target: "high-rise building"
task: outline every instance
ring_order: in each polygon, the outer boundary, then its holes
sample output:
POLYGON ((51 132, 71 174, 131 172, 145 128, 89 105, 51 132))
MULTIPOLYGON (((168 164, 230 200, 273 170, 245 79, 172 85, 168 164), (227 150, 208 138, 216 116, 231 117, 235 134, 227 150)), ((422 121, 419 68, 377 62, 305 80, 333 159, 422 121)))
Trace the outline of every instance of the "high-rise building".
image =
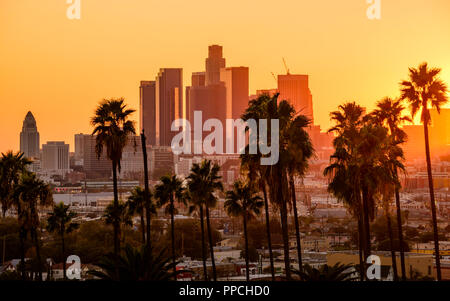
POLYGON ((75 134, 74 137, 74 153, 75 161, 82 161, 84 156, 84 134, 80 133, 81 134, 75 134))
POLYGON ((141 81, 140 84, 140 132, 145 131, 146 139, 147 144, 152 145, 156 145, 156 81, 141 81))
POLYGON ((183 101, 182 68, 162 68, 158 74, 155 87, 156 93, 156 102, 155 107, 156 115, 156 144, 163 146, 170 146, 173 137, 176 133, 171 131, 172 122, 183 117, 183 101))
POLYGON ((248 105, 249 95, 249 67, 229 67, 227 68, 222 68, 220 71, 220 81, 225 84, 226 92, 226 119, 237 119, 241 117, 248 105))
POLYGON ((220 81, 220 69, 225 67, 225 58, 222 57, 222 46, 216 45, 212 45, 208 47, 208 57, 205 62, 206 67, 206 71, 205 84, 206 86, 214 84, 218 84, 220 81))
POLYGON ((95 150, 96 141, 96 137, 88 134, 83 134, 83 148, 84 146, 83 155, 83 169, 85 172, 87 178, 107 178, 111 175, 112 167, 111 161, 107 158, 106 153, 105 147, 102 154, 99 159, 95 150))
POLYGON ((288 74, 284 75, 278 75, 278 90, 280 94, 279 99, 289 101, 293 105, 296 112, 305 115, 310 118, 313 124, 314 119, 313 116, 313 112, 312 95, 308 83, 308 75, 303 75, 288 74))
POLYGON ((42 160, 41 164, 43 171, 51 171, 57 174, 63 175, 69 171, 69 144, 66 144, 62 141, 50 141, 42 145, 42 160))
POLYGON ((39 143, 40 138, 39 133, 37 129, 36 121, 32 113, 29 111, 26 116, 23 122, 23 126, 20 135, 20 151, 24 153, 25 157, 32 158, 39 158, 40 154, 40 141, 39 143))

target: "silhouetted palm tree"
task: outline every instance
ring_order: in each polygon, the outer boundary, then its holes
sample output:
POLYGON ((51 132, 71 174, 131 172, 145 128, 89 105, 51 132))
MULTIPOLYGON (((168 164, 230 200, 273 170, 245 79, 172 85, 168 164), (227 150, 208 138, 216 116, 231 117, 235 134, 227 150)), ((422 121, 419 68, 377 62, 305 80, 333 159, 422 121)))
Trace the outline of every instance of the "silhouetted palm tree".
POLYGON ((19 183, 16 187, 15 192, 16 196, 16 200, 20 203, 19 224, 24 233, 30 233, 32 241, 33 241, 35 246, 39 280, 42 281, 42 263, 40 251, 40 244, 39 229, 40 223, 38 211, 38 206, 48 206, 54 203, 53 202, 51 188, 41 180, 33 173, 29 172, 23 172, 19 183))
POLYGON ((69 205, 66 205, 62 202, 53 206, 53 211, 49 213, 47 220, 47 230, 58 234, 61 240, 61 255, 63 262, 63 275, 64 279, 67 279, 66 270, 66 264, 65 241, 65 235, 70 233, 79 227, 79 224, 71 221, 78 215, 75 212, 69 211, 69 205))
MULTIPOLYGON (((391 142, 395 147, 407 141, 407 134, 399 127, 404 123, 413 121, 407 116, 403 116, 404 107, 401 103, 401 100, 393 99, 387 97, 377 103, 377 108, 371 113, 377 122, 382 124, 389 129, 389 134, 391 138, 391 142)), ((402 224, 401 214, 400 197, 399 191, 402 187, 398 178, 398 168, 392 165, 393 171, 393 176, 397 184, 395 187, 395 191, 396 213, 397 219, 400 254, 401 267, 402 273, 402 280, 406 280, 406 272, 404 254, 404 248, 402 224)), ((403 155, 401 155, 401 159, 403 159, 403 155)))
POLYGON ((195 194, 190 191, 190 187, 194 184, 190 181, 186 190, 185 191, 185 199, 189 205, 189 214, 193 214, 194 212, 198 213, 200 218, 201 236, 202 258, 203 266, 204 280, 206 281, 208 280, 208 276, 206 262, 206 245, 205 241, 204 218, 204 205, 202 200, 198 197, 193 197, 195 194))
POLYGON ((197 200, 196 203, 205 207, 207 225, 207 229, 211 259, 212 261, 213 277, 214 281, 217 281, 215 262, 212 237, 209 209, 214 207, 217 201, 217 198, 215 194, 218 191, 223 191, 223 185, 220 179, 222 178, 218 175, 220 168, 217 164, 212 164, 211 160, 203 160, 201 164, 195 163, 192 167, 189 176, 187 177, 189 189, 193 198, 197 200))
POLYGON ((437 272, 437 277, 439 281, 442 279, 441 274, 438 231, 436 211, 431 163, 431 157, 430 152, 428 127, 431 122, 430 108, 435 108, 440 114, 440 107, 449 101, 447 94, 448 90, 446 84, 437 77, 442 69, 436 68, 428 68, 427 63, 423 63, 417 68, 409 68, 409 81, 401 81, 401 99, 407 100, 411 107, 411 111, 413 119, 419 110, 422 110, 421 115, 421 121, 424 127, 425 146, 427 167, 428 178, 433 228, 435 247, 436 264, 437 272))
POLYGON ((105 209, 103 216, 107 225, 113 225, 117 222, 119 232, 117 233, 119 241, 124 239, 124 236, 122 236, 122 231, 121 226, 132 226, 132 221, 131 216, 126 203, 119 200, 118 204, 110 203, 105 209))
POLYGON ((184 270, 176 270, 176 263, 171 262, 171 258, 166 253, 164 249, 154 254, 151 249, 146 246, 142 246, 140 250, 131 248, 131 246, 127 245, 124 250, 124 255, 118 255, 111 253, 103 257, 97 265, 102 269, 101 271, 95 270, 88 271, 88 273, 103 280, 122 281, 169 281, 176 278, 178 274, 185 272, 184 270))
MULTIPOLYGON (((91 135, 96 135, 96 153, 99 158, 103 153, 104 146, 106 149, 106 155, 112 162, 114 201, 113 205, 118 206, 119 201, 117 183, 117 172, 121 172, 121 166, 120 162, 122 158, 122 151, 128 142, 131 135, 135 135, 135 129, 134 122, 128 119, 135 110, 127 109, 123 98, 118 99, 106 99, 100 103, 91 120, 91 124, 95 127, 91 135)), ((119 231, 120 224, 119 221, 112 221, 114 232, 114 252, 117 254, 120 248, 119 231)))
MULTIPOLYGON (((275 281, 275 274, 270 226, 269 202, 267 192, 267 180, 270 175, 270 169, 266 166, 261 164, 262 155, 258 148, 257 154, 250 154, 249 150, 252 143, 257 145, 262 142, 258 141, 260 137, 256 137, 255 141, 250 141, 246 148, 244 153, 240 155, 241 161, 241 171, 245 173, 250 183, 254 183, 254 185, 260 188, 263 193, 265 212, 266 233, 267 237, 270 263, 270 268, 272 277, 272 281, 275 281)), ((243 121, 254 120, 259 127, 259 120, 266 119, 267 113, 267 106, 271 99, 269 95, 263 94, 257 98, 249 102, 249 106, 244 113, 241 118, 243 121)), ((249 128, 247 126, 246 131, 248 132, 249 128)))
POLYGON ((13 195, 14 189, 14 185, 17 185, 19 181, 21 173, 23 173, 31 163, 31 161, 25 157, 23 153, 20 152, 14 153, 11 150, 6 153, 2 153, 2 157, 0 159, 0 201, 2 208, 2 217, 4 218, 8 209, 14 204, 13 195))
POLYGON ((152 201, 153 194, 149 191, 149 196, 148 200, 151 204, 147 204, 145 198, 145 191, 140 187, 136 187, 131 191, 131 195, 128 198, 127 204, 131 215, 139 215, 140 219, 142 238, 142 244, 146 244, 146 230, 145 219, 144 215, 149 213, 146 210, 148 206, 150 214, 155 214, 156 212, 155 204, 152 201))
POLYGON ((174 216, 177 211, 175 207, 175 200, 179 203, 184 204, 184 189, 182 181, 178 179, 176 175, 166 175, 160 178, 160 182, 162 182, 155 187, 155 196, 159 201, 159 207, 166 207, 166 212, 170 214, 171 220, 171 242, 172 246, 171 250, 172 254, 172 260, 175 268, 176 257, 175 252, 175 237, 174 220, 174 216))
MULTIPOLYGON (((363 221, 363 212, 359 181, 358 163, 356 159, 357 146, 359 137, 359 133, 364 123, 363 117, 364 115, 364 109, 355 103, 351 102, 339 106, 339 110, 331 113, 331 120, 335 121, 335 126, 328 131, 335 134, 333 144, 335 151, 330 158, 330 165, 324 169, 324 175, 329 178, 328 191, 332 193, 338 200, 343 202, 348 207, 351 214, 357 219, 358 225, 358 231, 359 257, 360 267, 364 267, 364 258, 366 257, 364 253, 365 239, 363 221)), ((362 281, 364 276, 363 270, 359 272, 362 281)))
POLYGON ((245 243, 245 251, 246 273, 246 278, 249 282, 249 250, 248 246, 247 223, 250 219, 260 214, 260 210, 264 204, 259 196, 255 194, 255 193, 250 186, 239 181, 238 181, 233 184, 233 189, 226 192, 226 200, 224 204, 224 208, 230 216, 238 217, 239 216, 243 218, 244 235, 245 243))

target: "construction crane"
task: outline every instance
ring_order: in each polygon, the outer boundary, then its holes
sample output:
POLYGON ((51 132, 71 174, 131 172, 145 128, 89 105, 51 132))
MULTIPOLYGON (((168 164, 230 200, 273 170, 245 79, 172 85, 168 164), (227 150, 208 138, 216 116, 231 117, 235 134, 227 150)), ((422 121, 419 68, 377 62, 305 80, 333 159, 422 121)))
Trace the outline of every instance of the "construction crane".
POLYGON ((287 75, 290 75, 289 68, 288 68, 285 60, 284 57, 282 58, 284 65, 284 66, 286 70, 287 75))
POLYGON ((273 72, 271 72, 272 75, 276 82, 278 81, 277 78, 273 72))

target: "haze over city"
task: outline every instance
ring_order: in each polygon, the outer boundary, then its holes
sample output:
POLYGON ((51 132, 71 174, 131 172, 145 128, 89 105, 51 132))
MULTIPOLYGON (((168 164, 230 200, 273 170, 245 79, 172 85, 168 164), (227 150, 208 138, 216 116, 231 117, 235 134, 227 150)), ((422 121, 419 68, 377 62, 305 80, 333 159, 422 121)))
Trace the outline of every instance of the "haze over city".
MULTIPOLYGON (((139 109, 139 92, 137 88, 141 80, 153 80, 160 68, 167 67, 183 68, 184 87, 190 85, 190 74, 203 69, 208 45, 219 44, 223 46, 228 66, 249 66, 249 94, 255 94, 256 90, 277 88, 272 74, 286 74, 283 57, 292 74, 309 74, 309 86, 313 95, 315 122, 325 130, 330 127, 329 113, 345 100, 354 100, 371 110, 377 100, 385 96, 398 96, 398 82, 406 76, 407 68, 427 60, 430 65, 442 67, 441 79, 450 83, 450 21, 447 15, 450 3, 444 0, 426 1, 383 1, 381 20, 368 20, 366 16, 367 3, 361 0, 343 1, 279 1, 275 4, 271 1, 192 1, 134 1, 129 3, 83 0, 81 20, 68 20, 65 13, 67 8, 65 1, 49 1, 2 1, 0 5, 0 43, 5 46, 0 47, 0 100, 5 113, 0 120, 0 151, 20 149, 18 136, 24 116, 31 110, 36 118, 42 141, 68 141, 73 152, 73 135, 80 132, 91 133, 89 118, 100 100, 106 97, 124 97, 131 107, 139 109), (419 34, 421 42, 413 42, 419 34)), ((132 118, 138 121, 138 113, 132 118)))

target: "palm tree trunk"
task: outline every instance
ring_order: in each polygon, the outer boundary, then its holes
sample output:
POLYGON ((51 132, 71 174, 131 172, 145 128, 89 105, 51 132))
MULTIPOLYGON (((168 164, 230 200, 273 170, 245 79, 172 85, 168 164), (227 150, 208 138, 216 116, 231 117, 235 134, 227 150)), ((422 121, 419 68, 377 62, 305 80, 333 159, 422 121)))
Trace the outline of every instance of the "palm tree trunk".
POLYGON ((302 271, 302 262, 301 243, 300 234, 298 216, 295 189, 294 180, 292 176, 290 176, 290 180, 291 194, 292 201, 294 214, 294 222, 296 233, 296 240, 297 246, 298 260, 300 274, 302 271))
POLYGON ((364 253, 366 260, 371 254, 371 248, 370 229, 369 208, 367 187, 363 188, 363 198, 362 196, 363 204, 363 216, 364 224, 365 244, 365 255, 364 253))
POLYGON ((174 209, 175 211, 174 205, 174 201, 172 195, 170 198, 170 207, 171 221, 171 236, 172 254, 172 258, 174 273, 174 279, 176 282, 176 267, 175 248, 175 238, 174 219, 174 209))
POLYGON ((434 193, 433 180, 431 166, 431 158, 429 145, 428 126, 427 122, 424 122, 424 132, 425 140, 426 156, 427 168, 429 188, 430 198, 430 202, 432 214, 432 219, 433 229, 435 248, 435 257, 436 261, 437 277, 438 281, 442 281, 441 272, 440 258, 439 247, 439 241, 437 221, 436 207, 435 202, 434 193))
POLYGON ((386 213, 385 211, 386 217, 388 230, 390 242, 391 254, 392 264, 394 276, 394 281, 398 281, 398 277, 397 266, 395 250, 393 233, 392 228, 391 222, 391 218, 388 210, 385 207, 386 213))
POLYGON ((19 231, 20 250, 21 258, 21 273, 22 281, 24 281, 26 280, 25 267, 25 248, 24 244, 25 236, 26 234, 24 228, 23 230, 23 226, 22 225, 19 231))
POLYGON ((359 254, 360 272, 359 270, 360 277, 360 281, 364 281, 365 275, 365 262, 363 253, 364 247, 364 232, 363 227, 362 216, 360 212, 357 219, 358 221, 358 236, 359 254))
POLYGON ((206 261, 206 252, 205 248, 204 221, 203 205, 200 205, 200 217, 201 233, 202 251, 203 268, 204 276, 204 280, 207 281, 208 279, 206 261))
POLYGON ((148 170, 147 157, 146 138, 144 132, 144 130, 142 130, 141 139, 142 150, 143 154, 144 166, 144 202, 146 205, 146 212, 147 226, 146 230, 147 234, 147 245, 150 251, 151 247, 151 240, 150 236, 151 228, 151 215, 149 193, 149 181, 148 170))
MULTIPOLYGON (((113 206, 114 204, 115 209, 117 209, 119 202, 118 197, 117 176, 117 164, 113 159, 112 163, 113 181, 113 187, 114 201, 113 206)), ((117 255, 119 254, 120 247, 119 230, 119 226, 120 228, 119 222, 115 218, 113 222, 114 238, 114 254, 117 255)))
MULTIPOLYGON (((400 201, 399 190, 397 186, 395 190, 396 205, 396 209, 398 232, 399 241, 400 259, 401 263, 402 279, 404 282, 406 279, 406 270, 405 266, 404 247, 403 236, 402 223, 401 212, 400 201)), ((394 172, 397 174, 397 171, 394 172)))
POLYGON ((268 244, 270 261, 270 265, 272 278, 272 281, 275 281, 275 274, 274 267, 273 254, 271 238, 270 224, 269 207, 267 193, 265 183, 265 181, 262 181, 261 186, 262 186, 264 201, 265 211, 266 227, 268 244))
POLYGON ((217 281, 216 269, 215 264, 214 252, 213 248, 212 235, 210 220, 209 209, 207 205, 206 206, 206 212, 207 228, 209 243, 210 253, 212 264, 213 277, 214 281, 217 281))
POLYGON ((283 199, 282 186, 283 185, 279 184, 278 191, 278 202, 280 202, 280 216, 282 229, 282 233, 284 249, 284 256, 285 268, 286 278, 289 282, 291 279, 290 261, 289 254, 289 236, 287 218, 287 206, 286 201, 285 203, 283 199))
POLYGON ((63 229, 61 234, 60 232, 61 238, 61 244, 62 248, 61 249, 62 253, 63 267, 63 279, 66 280, 67 280, 66 264, 65 249, 65 242, 64 235, 64 231, 63 229))
POLYGON ((40 245, 39 240, 36 229, 33 229, 32 232, 33 239, 35 244, 36 254, 38 269, 38 280, 41 281, 42 281, 42 262, 40 250, 40 245))
POLYGON ((144 212, 142 211, 140 215, 141 230, 142 238, 142 245, 144 246, 146 242, 145 239, 145 225, 144 216, 144 212))
POLYGON ((243 218, 244 233, 245 243, 245 253, 246 271, 246 280, 248 281, 250 280, 249 275, 249 250, 248 245, 247 226, 247 213, 245 210, 243 218))

